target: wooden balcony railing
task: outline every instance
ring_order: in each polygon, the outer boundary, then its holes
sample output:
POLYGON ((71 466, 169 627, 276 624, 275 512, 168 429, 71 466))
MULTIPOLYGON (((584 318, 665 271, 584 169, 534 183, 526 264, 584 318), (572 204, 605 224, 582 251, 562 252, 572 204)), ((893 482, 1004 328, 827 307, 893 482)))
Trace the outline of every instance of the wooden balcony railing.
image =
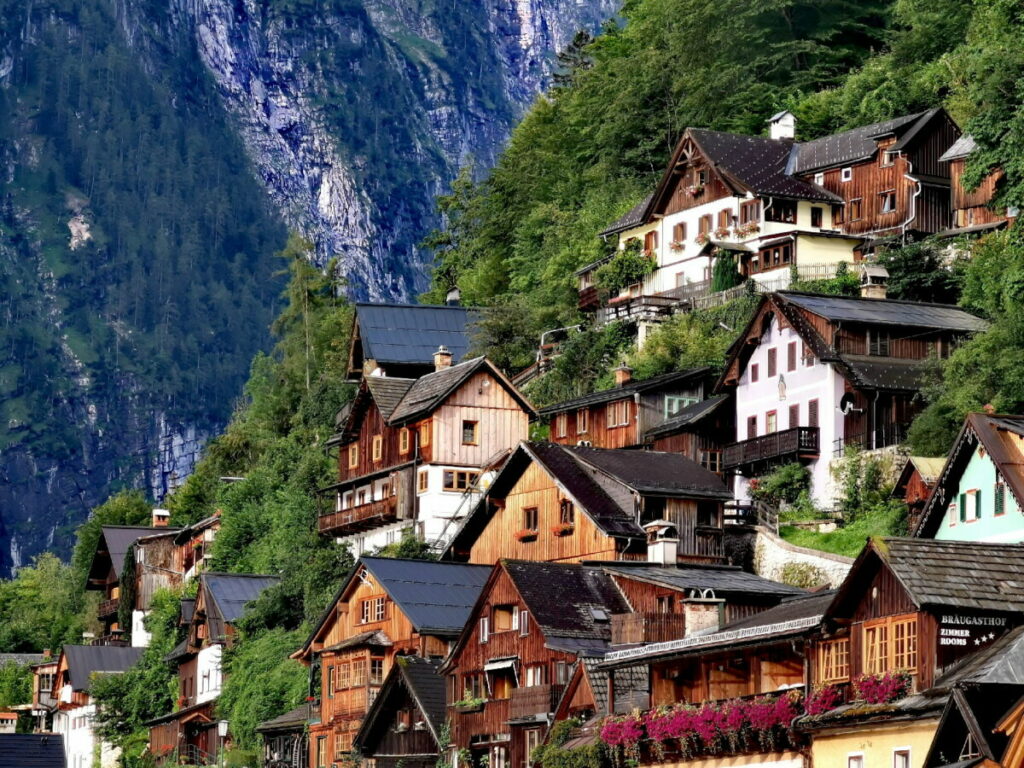
POLYGON ((613 614, 611 618, 611 641, 613 645, 625 645, 664 642, 684 637, 686 628, 685 615, 674 613, 639 613, 613 614))
POLYGON ((119 605, 119 598, 113 598, 100 602, 98 610, 98 617, 102 619, 113 615, 117 614, 119 605))
POLYGON ((510 702, 509 715, 510 719, 529 719, 547 715, 554 712, 564 690, 564 685, 542 685, 517 688, 512 691, 510 702))
POLYGON ((723 454, 723 467, 728 470, 786 459, 817 458, 819 454, 819 429, 815 427, 796 427, 731 444, 725 447, 723 454))
POLYGON ((397 495, 389 497, 339 511, 331 512, 321 515, 319 519, 319 530, 320 534, 339 535, 344 535, 374 528, 397 520, 398 506, 397 495))
POLYGON ((721 528, 713 526, 696 526, 694 532, 693 545, 690 552, 680 551, 680 559, 693 562, 720 562, 724 557, 724 533, 721 528))

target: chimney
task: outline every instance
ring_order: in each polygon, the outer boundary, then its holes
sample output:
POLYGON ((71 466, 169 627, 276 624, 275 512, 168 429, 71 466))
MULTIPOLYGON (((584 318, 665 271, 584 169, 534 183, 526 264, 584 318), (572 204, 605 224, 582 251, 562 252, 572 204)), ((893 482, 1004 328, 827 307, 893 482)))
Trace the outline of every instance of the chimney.
POLYGON ((167 527, 169 523, 170 513, 167 509, 153 509, 152 514, 152 527, 167 527))
POLYGON ((446 293, 446 304, 449 306, 460 306, 461 300, 461 293, 459 287, 453 287, 446 293))
POLYGON ((769 119, 769 130, 771 139, 795 139, 795 133, 796 117, 788 110, 777 113, 769 119))
POLYGON ((622 365, 615 369, 615 382, 617 387, 622 387, 629 383, 632 379, 633 370, 628 365, 622 365))
POLYGON ((686 637, 714 632, 721 628, 722 623, 724 600, 716 597, 711 589, 704 590, 691 590, 691 594, 681 602, 681 608, 684 616, 685 632, 686 637))
POLYGON ((647 535, 647 562, 656 564, 675 567, 678 559, 679 540, 677 530, 674 524, 666 520, 656 520, 647 523, 642 527, 647 535))
POLYGON ((885 267, 874 264, 869 264, 861 268, 861 278, 860 293, 861 297, 871 299, 887 299, 887 283, 889 276, 888 272, 885 267))
POLYGON ((52 651, 48 648, 44 648, 41 654, 45 657, 43 658, 49 659, 52 655, 52 651))
POLYGON ((439 371, 451 367, 452 363, 452 355, 446 346, 441 345, 435 353, 434 358, 435 371, 439 371))

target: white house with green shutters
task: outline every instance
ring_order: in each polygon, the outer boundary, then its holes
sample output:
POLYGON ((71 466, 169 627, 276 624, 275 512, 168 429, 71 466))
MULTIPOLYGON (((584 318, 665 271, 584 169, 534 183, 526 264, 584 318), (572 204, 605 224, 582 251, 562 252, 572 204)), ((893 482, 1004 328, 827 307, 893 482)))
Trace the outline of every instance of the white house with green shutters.
POLYGON ((924 508, 914 536, 924 538, 980 542, 1017 543, 1024 542, 1024 438, 1024 416, 994 415, 974 413, 968 415, 943 468, 941 475, 924 508))

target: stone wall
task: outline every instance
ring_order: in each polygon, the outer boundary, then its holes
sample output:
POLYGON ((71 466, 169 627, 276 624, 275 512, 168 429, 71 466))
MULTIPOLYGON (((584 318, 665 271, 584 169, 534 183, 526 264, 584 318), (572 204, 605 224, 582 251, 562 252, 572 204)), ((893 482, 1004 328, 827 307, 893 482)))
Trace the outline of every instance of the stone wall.
POLYGON ((762 526, 726 526, 726 553, 731 562, 767 579, 806 588, 823 587, 836 588, 843 580, 853 562, 852 558, 792 545, 762 526))

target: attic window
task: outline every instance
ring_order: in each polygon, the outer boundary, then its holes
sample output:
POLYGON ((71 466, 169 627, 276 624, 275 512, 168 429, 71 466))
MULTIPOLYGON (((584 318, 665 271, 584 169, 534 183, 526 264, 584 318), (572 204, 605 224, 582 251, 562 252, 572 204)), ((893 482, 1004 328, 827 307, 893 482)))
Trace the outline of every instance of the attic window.
POLYGON ((478 445, 478 421, 464 420, 462 423, 462 441, 463 445, 478 445))
POLYGON ((593 620, 597 622, 607 622, 610 620, 607 612, 602 608, 592 606, 589 610, 593 620))
POLYGON ((880 155, 880 163, 881 167, 890 167, 894 164, 897 152, 889 150, 883 150, 880 155))
POLYGON ((846 167, 841 169, 840 176, 840 180, 843 182, 848 182, 852 180, 852 167, 846 167))
POLYGON ((959 760, 963 761, 975 759, 981 757, 980 750, 974 739, 972 734, 969 732, 966 737, 965 741, 960 754, 959 760))
POLYGON ((410 433, 408 428, 402 428, 399 432, 399 450, 401 454, 405 454, 409 452, 410 446, 410 433))
POLYGON ((698 170, 696 173, 697 183, 700 187, 706 185, 707 181, 707 170, 698 170))
POLYGON ((820 186, 824 184, 825 178, 825 174, 819 172, 814 175, 814 183, 820 186))

